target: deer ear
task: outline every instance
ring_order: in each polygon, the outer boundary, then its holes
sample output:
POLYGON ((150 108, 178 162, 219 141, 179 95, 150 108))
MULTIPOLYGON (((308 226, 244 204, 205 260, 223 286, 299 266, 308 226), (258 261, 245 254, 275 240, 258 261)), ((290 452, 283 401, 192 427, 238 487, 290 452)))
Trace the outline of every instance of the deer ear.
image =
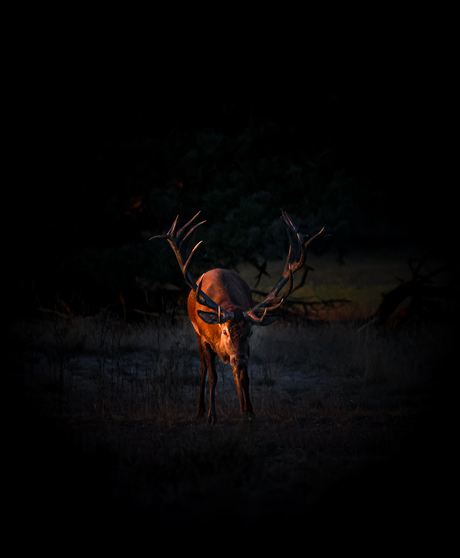
POLYGON ((214 312, 210 312, 198 310, 197 312, 201 319, 205 322, 209 324, 219 324, 219 318, 218 313, 214 312))

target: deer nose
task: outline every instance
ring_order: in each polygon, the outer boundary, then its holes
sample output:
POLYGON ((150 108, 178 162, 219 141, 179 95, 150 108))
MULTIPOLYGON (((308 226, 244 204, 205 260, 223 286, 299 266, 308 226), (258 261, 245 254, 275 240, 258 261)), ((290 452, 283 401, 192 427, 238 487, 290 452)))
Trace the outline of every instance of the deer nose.
POLYGON ((248 364, 248 361, 246 356, 240 356, 236 357, 232 357, 230 360, 231 367, 234 368, 240 369, 247 368, 248 364))

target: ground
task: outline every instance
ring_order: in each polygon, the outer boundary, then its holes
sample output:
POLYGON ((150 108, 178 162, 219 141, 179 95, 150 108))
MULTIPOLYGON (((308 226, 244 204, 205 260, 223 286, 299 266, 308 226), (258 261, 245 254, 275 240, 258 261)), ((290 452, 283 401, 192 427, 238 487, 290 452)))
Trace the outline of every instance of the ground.
POLYGON ((43 319, 19 320, 11 326, 8 415, 15 428, 10 430, 8 458, 14 475, 15 503, 21 502, 22 521, 42 521, 45 502, 50 523, 61 521, 73 525, 83 519, 122 521, 147 519, 151 529, 160 529, 163 523, 199 522, 224 525, 227 520, 262 530, 283 521, 299 520, 310 527, 372 520, 373 527, 402 526, 410 518, 429 523, 449 485, 449 456, 452 440, 444 441, 452 425, 449 392, 452 339, 450 322, 415 321, 399 328, 368 328, 360 332, 352 321, 311 322, 300 319, 283 321, 267 328, 257 328, 251 343, 250 390, 256 417, 242 418, 230 367, 218 364, 217 408, 218 422, 213 428, 195 416, 199 389, 199 363, 193 330, 185 315, 159 317, 133 325, 106 311, 96 316, 67 320, 47 315, 43 319))

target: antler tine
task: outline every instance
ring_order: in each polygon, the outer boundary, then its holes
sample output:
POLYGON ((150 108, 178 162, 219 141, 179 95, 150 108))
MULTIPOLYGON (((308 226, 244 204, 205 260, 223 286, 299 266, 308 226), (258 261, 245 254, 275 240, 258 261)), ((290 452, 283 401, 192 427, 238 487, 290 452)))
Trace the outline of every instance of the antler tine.
POLYGON ((200 215, 201 211, 199 211, 196 215, 185 224, 178 232, 176 236, 180 242, 183 241, 192 234, 192 233, 197 227, 206 222, 205 220, 199 223, 194 225, 190 230, 187 230, 190 225, 194 222, 196 218, 200 215), (185 234, 184 238, 182 240, 182 235, 183 235, 185 234))
MULTIPOLYGON (((199 223, 194 225, 189 231, 185 231, 186 233, 183 239, 180 240, 181 254, 182 252, 184 259, 186 255, 186 249, 191 236, 195 230, 196 229, 201 225, 205 223, 207 221, 203 221, 199 223)), ((191 260, 191 258, 198 247, 203 241, 199 241, 193 249, 188 259, 191 260)), ((179 231, 178 235, 181 234, 183 229, 180 230, 182 231, 179 231)))
POLYGON ((294 230, 296 233, 298 229, 296 226, 293 222, 289 215, 282 209, 281 210, 282 218, 287 225, 293 230, 294 230))
POLYGON ((153 236, 149 240, 161 238, 162 239, 166 239, 177 240, 180 244, 190 236, 191 234, 197 227, 206 222, 207 221, 203 221, 195 225, 188 232, 187 229, 191 224, 198 216, 202 212, 200 211, 191 219, 176 233, 175 229, 178 223, 179 215, 177 215, 167 234, 153 236), (181 237, 186 233, 184 238, 181 237))
POLYGON ((198 242, 191 252, 184 266, 183 270, 184 274, 186 274, 189 266, 193 258, 193 256, 198 247, 202 244, 203 241, 202 240, 198 242))
POLYGON ((305 259, 305 251, 303 248, 302 240, 297 227, 287 213, 283 210, 281 210, 282 214, 282 218, 285 224, 289 239, 290 245, 286 264, 283 276, 290 272, 288 268, 293 267, 293 271, 294 273, 303 266, 305 259))
POLYGON ((178 222, 179 216, 180 215, 177 215, 170 229, 167 234, 167 236, 169 236, 174 237, 175 233, 175 230, 178 222))
POLYGON ((324 231, 325 227, 323 226, 321 230, 312 237, 307 240, 306 242, 302 242, 302 243, 305 249, 316 237, 317 237, 324 231))

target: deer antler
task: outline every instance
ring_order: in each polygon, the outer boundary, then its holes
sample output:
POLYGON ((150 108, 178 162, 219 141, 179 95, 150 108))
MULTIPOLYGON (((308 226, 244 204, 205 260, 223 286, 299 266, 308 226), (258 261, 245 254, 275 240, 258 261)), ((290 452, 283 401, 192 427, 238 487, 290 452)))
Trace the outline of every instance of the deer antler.
POLYGON ((263 301, 245 313, 245 318, 257 325, 262 325, 265 318, 268 312, 272 312, 280 307, 292 291, 293 283, 293 274, 297 271, 302 268, 306 260, 306 246, 319 235, 323 232, 324 227, 315 235, 307 240, 307 236, 300 234, 298 228, 286 212, 281 210, 283 220, 288 234, 290 246, 284 270, 281 278, 272 290, 263 301), (284 295, 280 298, 279 294, 282 289, 288 282, 288 286, 284 295))
POLYGON ((188 258, 186 252, 187 246, 192 234, 196 228, 205 223, 205 221, 193 224, 201 212, 198 212, 194 217, 183 226, 180 230, 176 232, 179 216, 177 216, 167 234, 154 236, 149 239, 166 239, 171 246, 176 256, 179 265, 187 283, 195 293, 197 302, 214 310, 218 313, 220 324, 233 318, 234 314, 221 307, 201 290, 201 281, 197 284, 190 273, 189 268, 195 252, 203 241, 199 241, 192 250, 188 258))

